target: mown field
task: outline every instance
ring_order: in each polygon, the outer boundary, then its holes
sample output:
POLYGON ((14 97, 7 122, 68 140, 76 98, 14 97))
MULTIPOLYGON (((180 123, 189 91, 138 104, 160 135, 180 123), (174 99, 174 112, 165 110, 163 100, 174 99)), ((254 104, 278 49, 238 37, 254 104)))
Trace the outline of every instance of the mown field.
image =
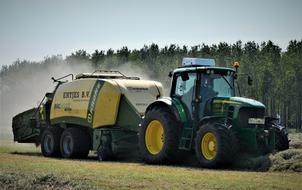
POLYGON ((46 158, 41 155, 39 147, 37 148, 33 145, 19 144, 15 144, 10 141, 0 141, 0 189, 297 189, 301 189, 302 173, 302 134, 292 135, 291 149, 289 150, 265 157, 249 159, 241 158, 242 163, 227 170, 212 170, 194 167, 184 166, 156 166, 146 165, 142 163, 102 162, 98 162, 92 153, 87 160, 70 160, 51 158, 46 158))

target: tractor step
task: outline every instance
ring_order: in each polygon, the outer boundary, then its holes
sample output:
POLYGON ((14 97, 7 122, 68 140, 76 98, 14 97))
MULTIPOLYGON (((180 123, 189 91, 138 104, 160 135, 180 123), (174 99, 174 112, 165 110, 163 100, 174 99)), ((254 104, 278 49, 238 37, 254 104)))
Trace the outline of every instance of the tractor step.
POLYGON ((190 150, 192 145, 193 137, 193 133, 194 131, 192 127, 184 127, 182 133, 182 134, 179 145, 179 149, 184 150, 190 150))

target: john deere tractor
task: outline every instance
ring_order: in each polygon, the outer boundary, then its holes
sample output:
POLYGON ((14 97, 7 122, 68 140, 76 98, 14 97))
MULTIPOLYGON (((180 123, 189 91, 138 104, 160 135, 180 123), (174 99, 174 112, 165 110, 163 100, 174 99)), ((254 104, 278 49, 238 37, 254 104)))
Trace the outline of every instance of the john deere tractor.
POLYGON ((210 59, 184 58, 182 67, 175 69, 170 75, 172 82, 170 97, 163 97, 150 104, 147 109, 139 131, 139 143, 141 155, 144 161, 151 164, 174 163, 182 162, 190 152, 194 152, 201 166, 210 168, 217 167, 223 167, 234 161, 238 153, 244 152, 258 155, 270 153, 275 150, 281 150, 288 149, 289 145, 287 133, 285 128, 279 124, 275 118, 265 116, 265 105, 258 101, 252 99, 241 97, 235 97, 235 89, 234 82, 237 77, 237 72, 238 63, 236 63, 236 69, 223 67, 215 67, 215 61, 210 59))

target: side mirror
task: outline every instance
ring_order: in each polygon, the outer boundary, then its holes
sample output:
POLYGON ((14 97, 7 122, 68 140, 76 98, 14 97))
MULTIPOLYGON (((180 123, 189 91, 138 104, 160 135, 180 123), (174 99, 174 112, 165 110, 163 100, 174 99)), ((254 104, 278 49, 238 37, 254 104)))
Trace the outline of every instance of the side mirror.
POLYGON ((189 80, 189 76, 188 73, 184 72, 182 73, 181 74, 182 81, 186 81, 189 80))
POLYGON ((253 82, 253 80, 248 74, 248 85, 250 85, 251 86, 253 82))
POLYGON ((173 71, 170 71, 168 75, 169 78, 170 76, 170 79, 173 75, 173 71))

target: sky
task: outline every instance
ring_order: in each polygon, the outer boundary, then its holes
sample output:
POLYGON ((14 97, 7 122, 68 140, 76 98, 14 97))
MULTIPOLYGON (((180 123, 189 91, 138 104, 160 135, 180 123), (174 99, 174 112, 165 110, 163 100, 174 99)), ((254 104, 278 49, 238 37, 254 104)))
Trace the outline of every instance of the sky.
POLYGON ((10 64, 19 59, 24 59, 34 61, 41 61, 44 57, 59 54, 65 56, 82 48, 93 54, 94 49, 105 50, 111 48, 115 50, 125 46, 131 49, 141 49, 144 44, 149 45, 155 43, 162 47, 166 45, 175 44, 192 46, 204 43, 209 45, 221 42, 233 43, 239 40, 244 42, 251 41, 260 42, 271 40, 285 50, 289 41, 294 39, 302 40, 302 0, 170 0, 61 0, 0 0, 0 66, 10 64))

